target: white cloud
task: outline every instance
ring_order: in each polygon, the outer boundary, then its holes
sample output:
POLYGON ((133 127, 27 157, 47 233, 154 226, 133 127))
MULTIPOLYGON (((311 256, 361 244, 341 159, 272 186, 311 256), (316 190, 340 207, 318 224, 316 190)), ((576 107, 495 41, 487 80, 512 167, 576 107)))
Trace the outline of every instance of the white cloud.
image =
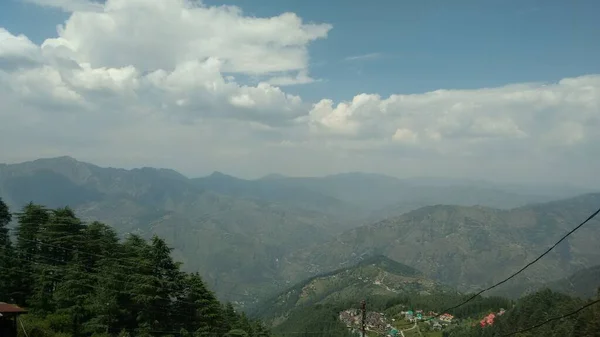
POLYGON ((100 3, 94 1, 82 0, 23 0, 26 2, 48 7, 53 7, 58 8, 66 12, 83 11, 101 11, 103 7, 100 3))
POLYGON ((591 181, 600 164, 596 157, 600 136, 600 75, 566 78, 554 83, 526 83, 474 90, 440 90, 419 94, 382 96, 363 92, 341 103, 326 97, 316 102, 307 102, 281 88, 286 85, 310 83, 307 48, 311 41, 325 37, 331 26, 324 24, 306 24, 292 12, 269 18, 246 17, 238 8, 198 6, 184 0, 109 0, 99 9, 68 7, 79 2, 55 0, 47 3, 74 11, 56 37, 37 45, 24 36, 16 36, 0 28, 0 144, 16 144, 0 148, 0 162, 47 156, 69 154, 101 164, 169 166, 191 172, 201 167, 209 171, 217 169, 237 174, 261 175, 272 171, 302 175, 351 170, 377 171, 390 174, 443 175, 448 172, 470 176, 482 170, 493 177, 544 176, 550 179, 560 173, 579 172, 576 178, 591 181), (237 79, 250 76, 264 80, 255 86, 237 79), (587 165, 578 165, 574 158, 584 158, 587 165))
POLYGON ((94 67, 106 67, 117 68, 132 66, 141 71, 173 70, 179 63, 214 58, 222 60, 222 71, 252 74, 266 74, 305 70, 308 64, 307 44, 317 39, 326 37, 332 25, 305 23, 295 13, 285 13, 271 18, 260 18, 244 16, 240 8, 231 6, 208 7, 186 0, 108 0, 100 12, 74 12, 66 23, 59 30, 59 37, 46 43, 62 45, 70 49, 77 61, 89 63, 94 67))
POLYGON ((307 84, 315 82, 316 80, 312 78, 308 75, 306 71, 302 70, 297 73, 296 76, 278 76, 270 78, 268 81, 269 84, 280 86, 285 86, 303 84, 307 84))
POLYGON ((370 60, 377 59, 383 57, 383 54, 381 53, 367 53, 369 54, 365 54, 359 55, 349 56, 344 59, 346 61, 355 61, 370 60))
POLYGON ((0 69, 10 69, 35 64, 41 61, 41 57, 38 46, 31 42, 26 36, 22 35, 15 36, 0 26, 0 69))
POLYGON ((413 131, 408 129, 402 128, 398 128, 392 137, 392 139, 399 142, 408 143, 415 143, 417 140, 418 135, 413 131))
POLYGON ((552 139, 553 145, 561 146, 574 143, 566 140, 576 136, 554 137, 547 136, 560 131, 568 124, 572 134, 577 134, 578 141, 582 141, 586 136, 593 137, 597 134, 588 122, 600 118, 598 106, 600 102, 600 76, 586 76, 577 78, 565 79, 555 84, 524 84, 477 90, 440 90, 423 94, 407 95, 393 95, 385 99, 375 95, 358 95, 350 102, 340 102, 335 108, 330 100, 325 99, 315 105, 310 115, 310 123, 320 126, 320 132, 336 135, 342 130, 357 137, 377 138, 400 137, 416 140, 412 135, 422 134, 428 137, 419 137, 419 141, 426 145, 443 140, 461 143, 465 139, 485 139, 496 141, 521 140, 525 142, 533 141, 540 145, 552 139))

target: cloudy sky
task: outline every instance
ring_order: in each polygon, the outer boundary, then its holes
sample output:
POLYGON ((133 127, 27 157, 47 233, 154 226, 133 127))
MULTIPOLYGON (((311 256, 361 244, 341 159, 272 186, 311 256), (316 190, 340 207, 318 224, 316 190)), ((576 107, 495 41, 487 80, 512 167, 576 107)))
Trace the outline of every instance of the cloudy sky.
POLYGON ((244 177, 255 177, 274 172, 290 175, 318 175, 351 171, 379 172, 400 177, 419 176, 467 177, 501 181, 558 182, 600 185, 595 173, 600 171, 600 43, 600 2, 551 0, 487 1, 371 1, 330 0, 325 2, 289 0, 109 0, 98 2, 83 0, 2 0, 0 4, 0 162, 10 163, 45 157, 68 155, 103 166, 124 167, 156 166, 173 168, 193 177, 217 170, 244 177))

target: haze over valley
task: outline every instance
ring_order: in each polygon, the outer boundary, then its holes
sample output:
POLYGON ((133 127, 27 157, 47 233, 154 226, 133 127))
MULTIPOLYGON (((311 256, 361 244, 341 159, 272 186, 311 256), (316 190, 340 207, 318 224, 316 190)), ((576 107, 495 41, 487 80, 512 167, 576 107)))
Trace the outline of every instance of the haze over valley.
POLYGON ((538 337, 600 337, 600 43, 600 0, 449 1, 445 0, 360 2, 343 0, 314 1, 270 0, 0 0, 0 337, 538 337))
MULTIPOLYGON (((12 209, 19 209, 31 202, 53 208, 71 206, 83 220, 104 222, 114 227, 120 235, 136 233, 148 238, 157 234, 173 247, 176 259, 182 261, 186 270, 199 271, 219 297, 249 305, 308 277, 357 263, 366 257, 381 254, 418 269, 430 278, 453 286, 462 291, 475 290, 500 278, 532 258, 575 223, 586 217, 600 201, 600 194, 573 195, 587 190, 565 189, 562 194, 548 186, 533 187, 450 180, 436 181, 401 179, 376 174, 350 173, 321 177, 298 178, 273 175, 254 180, 246 180, 217 172, 205 177, 191 179, 171 169, 143 168, 130 170, 101 167, 69 157, 58 157, 0 166, 0 195, 12 209)), ((570 240, 528 276, 527 281, 559 280, 578 270, 593 266, 599 257, 594 248, 599 232, 592 225, 570 240)))

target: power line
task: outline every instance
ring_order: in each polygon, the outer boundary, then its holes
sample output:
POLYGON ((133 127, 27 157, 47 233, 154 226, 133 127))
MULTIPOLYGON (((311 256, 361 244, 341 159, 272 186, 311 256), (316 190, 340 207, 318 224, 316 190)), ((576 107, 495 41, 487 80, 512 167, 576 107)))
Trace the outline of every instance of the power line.
MULTIPOLYGON (((31 240, 20 237, 17 239, 34 244, 46 246, 71 252, 112 261, 120 262, 123 264, 130 264, 130 267, 136 268, 139 267, 139 261, 133 261, 129 258, 119 258, 96 253, 85 252, 77 249, 55 245, 37 240, 31 240)), ((231 291, 218 291, 219 295, 230 295, 239 296, 255 300, 257 296, 256 294, 243 294, 231 291)), ((48 215, 48 218, 43 220, 49 221, 51 220, 66 221, 80 221, 80 219, 67 216, 62 216, 48 215)), ((205 223, 212 219, 216 215, 227 212, 223 211, 218 211, 216 212, 202 214, 199 218, 200 222, 205 223)), ((45 217, 39 215, 30 217, 33 220, 40 220, 45 217)), ((19 233, 18 228, 12 228, 8 230, 19 233)), ((233 283, 235 282, 229 282, 225 280, 219 280, 219 282, 224 282, 233 283)), ((84 243, 88 241, 76 241, 79 243, 84 243)), ((81 225, 86 225, 86 222, 80 222, 81 225)), ((15 216, 23 213, 13 213, 15 216)), ((120 239, 118 243, 122 245, 123 243, 120 239)), ((272 281, 278 281, 277 279, 271 278, 272 281)), ((108 227, 113 228, 112 226, 106 226, 108 227)), ((45 228, 43 232, 47 231, 45 228)), ((148 263, 145 260, 144 263, 148 263)), ((162 269, 162 267, 157 267, 162 269)))
POLYGON ((530 262, 519 270, 511 275, 505 279, 489 287, 478 292, 459 304, 444 310, 439 314, 427 320, 431 320, 440 316, 444 313, 455 309, 462 306, 476 298, 483 293, 495 288, 505 283, 519 274, 534 264, 547 254, 568 237, 588 222, 597 216, 600 212, 600 208, 593 213, 584 221, 570 231, 566 234, 559 240, 534 260, 530 262))
POLYGON ((503 335, 500 337, 505 337, 529 331, 540 327, 551 322, 565 318, 574 315, 587 308, 598 303, 600 303, 600 299, 591 302, 587 304, 572 312, 559 316, 554 317, 542 322, 532 326, 516 331, 503 335))
MULTIPOLYGON (((100 258, 101 259, 111 261, 133 263, 133 265, 117 264, 121 267, 137 268, 141 265, 139 261, 134 262, 129 259, 115 258, 100 254, 88 253, 80 250, 67 248, 60 246, 34 240, 22 239, 22 240, 36 244, 51 247, 65 251, 69 251, 78 254, 86 255, 100 258)), ((84 267, 87 269, 94 270, 98 272, 107 273, 120 276, 130 276, 132 273, 120 273, 113 270, 104 270, 97 267, 84 267)), ((33 257, 43 258, 47 260, 65 264, 69 262, 58 260, 39 254, 25 252, 23 253, 33 257)), ((229 292, 220 292, 221 294, 250 297, 254 295, 247 294, 243 294, 227 291, 229 292)), ((157 266, 153 266, 147 261, 142 260, 142 262, 149 266, 163 270, 167 270, 163 267, 157 266)), ((30 261, 17 258, 22 261, 29 262, 33 262, 35 261, 30 261)), ((118 282, 131 283, 125 281, 113 280, 118 282)))
MULTIPOLYGON (((580 228, 595 217, 600 213, 600 207, 585 220, 566 234, 539 256, 505 279, 497 283, 478 292, 459 304, 444 310, 439 314, 429 319, 430 320, 439 317, 445 312, 453 310, 462 306, 473 300, 483 293, 493 289, 507 282, 518 275, 537 262, 546 255, 552 251, 555 247, 580 228)), ((519 331, 505 336, 508 336, 521 332, 530 330, 545 324, 549 322, 573 315, 586 308, 598 302, 599 301, 594 301, 576 311, 563 316, 553 318, 540 324, 526 329, 527 330, 519 331)), ((94 256, 98 256, 104 258, 111 259, 111 258, 97 254, 85 253, 94 256)), ((79 219, 76 218, 66 217, 71 221, 79 219)), ((211 215, 207 213, 207 218, 211 218, 211 215)), ((53 219, 57 219, 57 217, 49 217, 53 219)), ((63 247, 58 247, 56 248, 67 249, 63 247)))
MULTIPOLYGON (((93 289, 99 289, 121 294, 130 295, 128 296, 141 295, 134 292, 127 292, 101 287, 84 284, 81 286, 93 289)), ((145 309, 149 311, 160 314, 164 314, 167 308, 155 304, 150 304, 148 306, 164 310, 160 311, 148 309, 145 309)), ((184 315, 181 311, 177 311, 173 310, 173 315, 189 319, 194 317, 193 312, 188 315, 184 315)), ((33 275, 38 275, 32 272, 28 272, 21 270, 12 270, 8 268, 0 266, 0 269, 16 272, 24 274, 33 275)), ((62 282, 63 280, 53 277, 46 275, 45 274, 44 278, 58 282, 62 282)))
MULTIPOLYGON (((141 282, 138 277, 135 282, 127 281, 115 278, 108 278, 105 276, 100 276, 100 274, 107 275, 105 274, 126 278, 131 278, 132 274, 131 270, 128 272, 118 272, 114 270, 108 270, 97 267, 90 267, 83 265, 80 266, 87 271, 91 270, 95 272, 93 275, 98 279, 121 283, 125 285, 131 285, 136 286, 142 284, 148 287, 159 289, 163 288, 146 282, 141 282)), ((64 261, 51 258, 38 253, 37 254, 26 252, 21 252, 26 255, 37 258, 39 260, 27 260, 20 257, 11 257, 14 259, 24 262, 36 264, 54 268, 60 267, 62 265, 53 265, 47 261, 51 261, 59 263, 66 267, 72 261, 64 261), (49 263, 43 263, 39 261, 42 259, 49 263)), ((228 295, 244 296, 249 297, 253 295, 243 294, 232 292, 222 292, 223 294, 228 295)), ((133 273, 137 275, 153 277, 154 276, 150 275, 139 273, 133 273)), ((193 304, 195 303, 180 300, 180 302, 188 304, 193 304)), ((158 266, 151 266, 162 270, 166 270, 165 268, 158 266)), ((118 267, 126 268, 127 266, 117 264, 118 267)), ((183 274, 188 274, 185 272, 177 270, 183 274)), ((214 294, 214 292, 207 288, 207 290, 214 294)), ((1 252, 4 248, 0 246, 0 250, 1 252)))

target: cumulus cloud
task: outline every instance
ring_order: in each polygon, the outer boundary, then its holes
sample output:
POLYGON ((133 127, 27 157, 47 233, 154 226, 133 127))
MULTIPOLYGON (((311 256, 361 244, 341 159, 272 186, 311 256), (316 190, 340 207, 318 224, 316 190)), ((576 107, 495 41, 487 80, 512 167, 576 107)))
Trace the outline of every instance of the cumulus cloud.
MULTIPOLYGON (((200 167, 240 174, 260 175, 273 171, 291 174, 317 174, 348 170, 378 171, 390 174, 436 174, 459 172, 469 176, 481 165, 494 174, 512 176, 550 165, 561 173, 583 168, 556 163, 575 156, 589 158, 600 138, 600 75, 566 78, 554 83, 525 83, 473 90, 438 90, 419 94, 383 96, 361 92, 345 102, 326 98, 311 103, 287 92, 284 86, 314 82, 308 70, 308 47, 312 41, 326 37, 332 26, 325 23, 306 23, 292 12, 266 18, 247 17, 239 8, 230 6, 212 7, 185 0, 109 0, 102 4, 71 0, 29 0, 49 6, 57 6, 72 13, 54 37, 37 46, 25 36, 12 34, 0 27, 0 120, 0 143, 16 145, 0 148, 0 161, 12 161, 36 157, 68 154, 99 163, 166 166, 194 172, 200 167), (236 80, 245 77, 257 77, 264 80, 256 85, 236 80)), ((600 167, 599 159, 587 159, 590 172, 600 167)), ((365 55, 353 59, 376 57, 365 55)))
POLYGON ((41 56, 39 52, 39 48, 24 35, 19 35, 17 36, 13 35, 4 28, 0 27, 0 69, 11 69, 36 64, 41 61, 41 56))
POLYGON ((222 60, 222 69, 226 72, 253 74, 266 74, 307 69, 308 61, 307 44, 315 40, 326 37, 332 25, 305 23, 295 13, 286 13, 270 18, 245 17, 240 8, 232 6, 210 7, 186 0, 108 0, 101 12, 75 11, 66 23, 60 27, 57 38, 49 40, 48 44, 59 45, 69 49, 76 61, 89 63, 94 67, 117 67, 133 66, 141 71, 152 71, 158 69, 173 70, 179 63, 214 58, 222 60))
POLYGON ((305 84, 312 83, 317 81, 309 76, 306 71, 302 70, 304 71, 300 71, 294 76, 286 75, 288 76, 279 76, 273 77, 268 80, 268 83, 273 85, 280 86, 285 86, 301 84, 305 84))
POLYGON ((566 146, 587 138, 592 141, 598 134, 594 129, 599 118, 600 86, 600 76, 584 76, 564 80, 550 84, 531 83, 476 90, 440 90, 422 94, 404 95, 395 95, 385 98, 375 95, 358 94, 352 101, 339 103, 334 108, 332 100, 324 99, 313 106, 308 119, 310 124, 319 126, 318 131, 322 133, 353 135, 355 137, 404 139, 430 146, 435 143, 453 141, 462 144, 463 140, 498 141, 518 140, 544 145, 566 146))
POLYGON ((24 0, 24 1, 42 6, 58 8, 66 12, 83 11, 101 11, 103 7, 99 2, 84 0, 24 0))

